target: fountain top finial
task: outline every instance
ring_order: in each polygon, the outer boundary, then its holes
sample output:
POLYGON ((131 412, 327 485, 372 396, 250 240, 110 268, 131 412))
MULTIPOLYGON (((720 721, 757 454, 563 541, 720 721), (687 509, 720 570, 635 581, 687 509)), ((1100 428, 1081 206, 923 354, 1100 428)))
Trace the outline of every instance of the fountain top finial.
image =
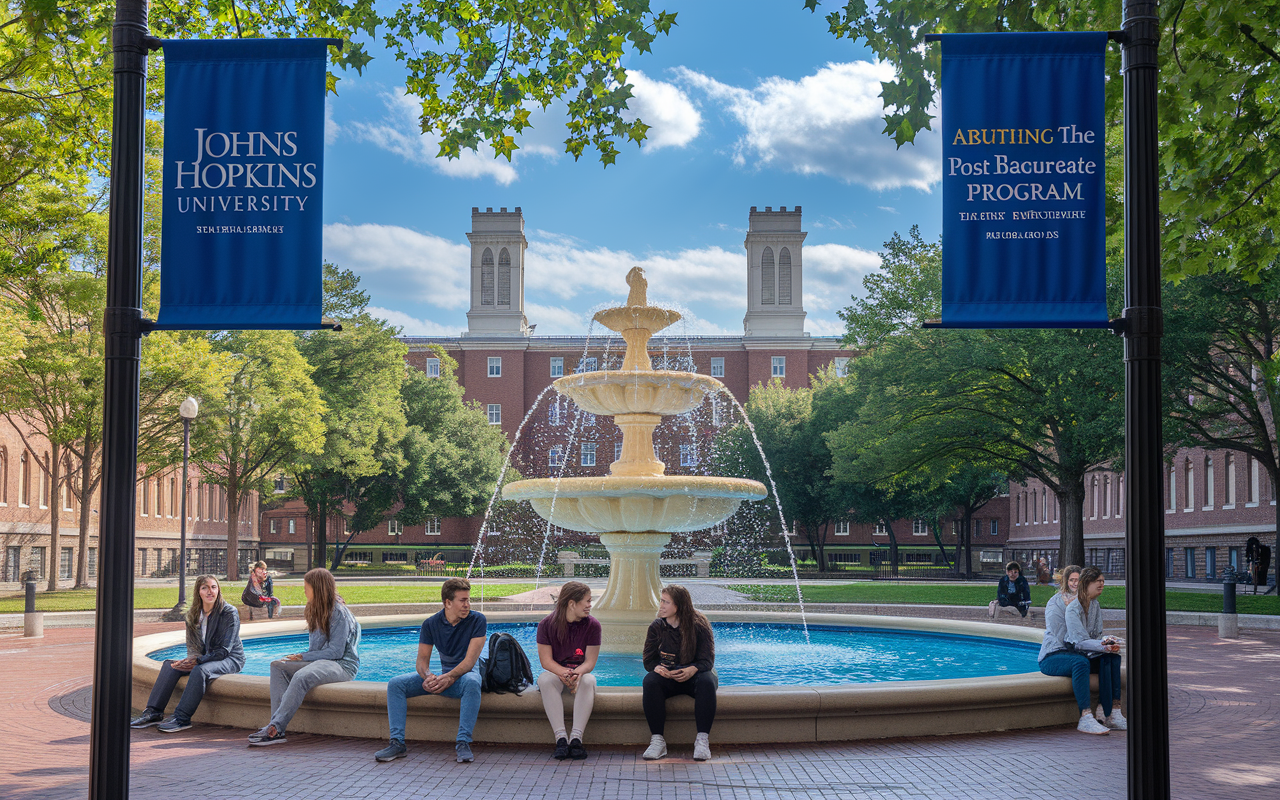
POLYGON ((644 275, 644 269, 635 265, 627 274, 625 279, 630 289, 627 301, 627 306, 647 306, 647 280, 644 275))

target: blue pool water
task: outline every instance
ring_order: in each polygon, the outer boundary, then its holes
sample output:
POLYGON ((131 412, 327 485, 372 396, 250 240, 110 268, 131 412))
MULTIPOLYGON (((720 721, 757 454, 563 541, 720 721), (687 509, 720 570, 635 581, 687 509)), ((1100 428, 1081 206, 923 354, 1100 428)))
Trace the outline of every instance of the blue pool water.
MULTIPOLYGON (((716 642, 716 668, 721 685, 809 685, 976 677, 1037 672, 1038 644, 991 638, 852 627, 810 626, 808 644, 800 625, 716 622, 714 626, 716 642)), ((416 658, 419 627, 366 629, 360 645, 359 680, 382 681, 413 670, 416 658)), ((247 660, 243 674, 268 676, 270 661, 307 649, 307 635, 301 634, 246 639, 244 645, 247 660)), ((602 654, 595 670, 600 686, 639 686, 645 673, 638 654, 634 656, 602 654)), ((490 623, 488 633, 507 632, 516 637, 530 659, 536 677, 539 671, 534 623, 490 623)), ((184 645, 149 653, 154 660, 185 657, 184 645)), ((433 670, 439 672, 438 656, 433 654, 433 670)))

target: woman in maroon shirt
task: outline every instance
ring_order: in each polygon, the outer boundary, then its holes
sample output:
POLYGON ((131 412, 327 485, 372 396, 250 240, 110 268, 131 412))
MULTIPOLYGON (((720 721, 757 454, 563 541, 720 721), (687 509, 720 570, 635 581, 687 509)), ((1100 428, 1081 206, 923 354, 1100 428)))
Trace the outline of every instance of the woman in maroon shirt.
POLYGON ((543 669, 537 681, 546 713, 556 740, 554 759, 585 759, 588 755, 581 741, 594 704, 596 678, 591 673, 599 656, 601 641, 601 624, 590 615, 591 589, 581 582, 569 581, 561 587, 555 610, 538 624, 536 639, 540 663, 543 669), (573 695, 573 728, 566 734, 563 695, 567 691, 573 695))

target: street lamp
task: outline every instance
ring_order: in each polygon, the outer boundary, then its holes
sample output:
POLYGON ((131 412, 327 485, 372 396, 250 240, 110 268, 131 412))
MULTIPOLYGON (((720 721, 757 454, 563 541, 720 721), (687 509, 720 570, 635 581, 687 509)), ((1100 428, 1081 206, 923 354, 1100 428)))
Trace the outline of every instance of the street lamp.
POLYGON ((179 593, 177 603, 165 617, 171 620, 179 620, 184 616, 187 606, 185 582, 187 558, 186 539, 188 482, 189 444, 191 422, 196 418, 199 409, 197 400, 189 396, 180 404, 179 413, 183 423, 183 451, 182 488, 180 506, 179 593))

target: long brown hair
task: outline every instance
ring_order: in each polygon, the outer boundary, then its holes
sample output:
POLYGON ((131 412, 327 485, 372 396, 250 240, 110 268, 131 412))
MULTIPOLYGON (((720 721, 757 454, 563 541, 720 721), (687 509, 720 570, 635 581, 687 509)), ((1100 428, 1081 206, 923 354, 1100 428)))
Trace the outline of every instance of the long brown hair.
POLYGON ((209 617, 212 618, 218 614, 225 603, 222 597, 221 585, 212 574, 201 574, 196 577, 193 589, 196 601, 191 604, 186 616, 186 638, 188 647, 193 648, 203 654, 203 641, 200 635, 200 618, 203 608, 203 600, 200 594, 200 589, 206 584, 212 582, 218 586, 218 594, 209 617))
POLYGON ((1103 578, 1101 570, 1094 566, 1090 566, 1083 569, 1080 574, 1080 578, 1077 590, 1077 601, 1080 601, 1082 615, 1087 623, 1090 604, 1086 598, 1088 597, 1087 588, 1093 583, 1103 578))
POLYGON ((305 615, 308 631, 321 630, 327 638, 329 634, 329 624, 334 605, 339 601, 336 591, 336 585, 333 575, 325 568, 317 567, 304 574, 304 582, 312 587, 313 593, 312 600, 305 605, 305 615))
POLYGON ((1058 574, 1059 588, 1058 592, 1065 597, 1073 597, 1076 595, 1070 591, 1068 583, 1069 577, 1073 574, 1079 574, 1082 570, 1081 566, 1073 565, 1067 565, 1062 568, 1058 574))
POLYGON ((567 627, 568 623, 567 616, 568 605, 572 602, 579 602, 591 594, 591 590, 585 583, 574 581, 569 581, 562 586, 559 593, 556 606, 552 614, 553 619, 552 626, 558 639, 562 641, 567 633, 567 627))
POLYGON ((682 664, 692 663, 696 659, 697 645, 697 629, 702 628, 710 638, 712 634, 710 623, 705 616, 694 608, 690 594, 685 587, 675 584, 669 584, 662 589, 662 594, 666 594, 676 607, 676 616, 681 637, 681 643, 679 659, 682 664))

